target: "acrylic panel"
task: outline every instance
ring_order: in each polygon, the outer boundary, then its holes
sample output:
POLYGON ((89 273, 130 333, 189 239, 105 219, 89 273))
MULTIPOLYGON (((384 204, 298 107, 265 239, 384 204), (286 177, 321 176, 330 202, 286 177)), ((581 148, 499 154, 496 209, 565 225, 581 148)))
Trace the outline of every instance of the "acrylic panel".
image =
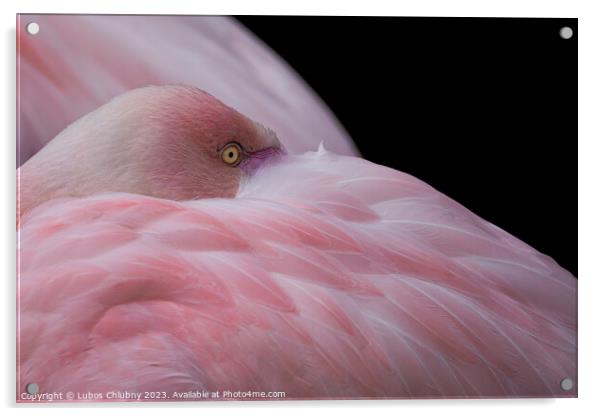
POLYGON ((577 19, 258 16, 186 16, 22 14, 17 16, 17 399, 19 403, 149 401, 491 398, 577 397, 577 19))

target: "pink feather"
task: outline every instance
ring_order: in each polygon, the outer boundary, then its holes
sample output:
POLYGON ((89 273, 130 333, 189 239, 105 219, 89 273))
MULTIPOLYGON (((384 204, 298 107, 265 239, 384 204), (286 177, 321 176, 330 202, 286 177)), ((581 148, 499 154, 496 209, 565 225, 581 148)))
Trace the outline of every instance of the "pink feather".
POLYGON ((284 162, 260 170, 243 186, 236 198, 176 202, 129 194, 106 194, 77 199, 58 199, 39 206, 23 218, 19 235, 19 287, 18 392, 34 381, 42 392, 162 391, 173 401, 177 391, 285 391, 287 398, 425 398, 429 397, 574 396, 577 390, 561 391, 560 381, 567 376, 576 381, 576 279, 550 259, 411 176, 360 159, 335 155, 322 150, 288 158, 284 162))
POLYGON ((220 16, 142 16, 52 15, 18 15, 19 147, 19 165, 25 162, 70 123, 125 91, 148 85, 181 84, 200 88, 255 120, 278 131, 281 143, 292 153, 314 150, 323 139, 330 149, 340 154, 357 155, 354 143, 328 108, 303 80, 277 55, 234 19, 220 16), (37 36, 28 35, 24 29, 28 22, 37 22, 41 29, 37 36))

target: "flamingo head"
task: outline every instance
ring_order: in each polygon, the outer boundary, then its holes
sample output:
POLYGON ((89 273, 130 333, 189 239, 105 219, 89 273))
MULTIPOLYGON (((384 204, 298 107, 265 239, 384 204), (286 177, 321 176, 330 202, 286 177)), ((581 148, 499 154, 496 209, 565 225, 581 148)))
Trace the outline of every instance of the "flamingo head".
POLYGON ((139 171, 143 185, 140 193, 177 200, 218 197, 233 197, 237 192, 241 178, 254 172, 258 167, 275 156, 282 154, 283 150, 275 133, 220 102, 208 93, 192 87, 168 86, 164 87, 147 87, 131 91, 119 97, 110 104, 112 116, 122 134, 122 142, 131 153, 130 160, 134 160, 133 167, 139 171))
POLYGON ((20 189, 23 211, 49 199, 65 196, 81 196, 103 192, 130 192, 177 200, 236 196, 242 178, 253 173, 261 165, 284 152, 275 133, 227 106, 209 94, 196 88, 181 86, 150 86, 128 91, 70 125, 20 168, 20 189))

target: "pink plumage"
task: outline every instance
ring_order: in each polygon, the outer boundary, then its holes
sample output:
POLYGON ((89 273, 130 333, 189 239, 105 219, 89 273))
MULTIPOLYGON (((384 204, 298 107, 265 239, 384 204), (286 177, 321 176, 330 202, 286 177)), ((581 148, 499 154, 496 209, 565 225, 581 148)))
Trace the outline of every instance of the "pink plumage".
POLYGON ((289 65, 233 18, 221 16, 63 15, 19 15, 17 33, 18 44, 19 118, 18 166, 24 163, 70 123, 101 105, 111 98, 128 90, 148 85, 165 84, 183 84, 201 88, 261 123, 279 132, 281 142, 292 152, 315 150, 321 141, 338 154, 355 155, 357 151, 353 142, 325 104, 289 65), (23 29, 31 21, 40 25, 40 32, 37 36, 28 35, 23 29))
POLYGON ((289 398, 574 396, 577 388, 563 392, 559 383, 566 377, 576 380, 576 279, 550 259, 413 177, 357 158, 334 155, 324 150, 286 157, 281 163, 263 168, 242 184, 234 199, 217 198, 178 202, 131 194, 108 193, 78 198, 61 198, 42 204, 23 217, 19 237, 18 392, 34 381, 43 392, 165 391, 164 399, 175 400, 188 391, 284 391, 289 398))

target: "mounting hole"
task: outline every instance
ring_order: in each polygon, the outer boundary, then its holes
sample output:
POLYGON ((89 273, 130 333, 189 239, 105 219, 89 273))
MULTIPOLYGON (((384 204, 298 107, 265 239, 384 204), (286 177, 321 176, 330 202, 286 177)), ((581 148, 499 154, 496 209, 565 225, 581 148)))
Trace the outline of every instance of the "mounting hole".
POLYGON ((573 387, 573 382, 571 378, 563 378, 565 379, 561 380, 560 385, 561 389, 565 391, 570 391, 573 387))
POLYGON ((31 22, 26 25, 26 29, 27 33, 31 35, 35 35, 39 33, 40 29, 40 27, 38 23, 34 22, 31 22))
POLYGON ((573 34, 573 31, 571 27, 566 26, 561 28, 559 33, 560 33, 561 38, 565 39, 569 39, 572 38, 573 34))
POLYGON ((34 395, 38 393, 39 391, 39 386, 35 383, 30 383, 26 385, 26 392, 31 395, 34 395))

